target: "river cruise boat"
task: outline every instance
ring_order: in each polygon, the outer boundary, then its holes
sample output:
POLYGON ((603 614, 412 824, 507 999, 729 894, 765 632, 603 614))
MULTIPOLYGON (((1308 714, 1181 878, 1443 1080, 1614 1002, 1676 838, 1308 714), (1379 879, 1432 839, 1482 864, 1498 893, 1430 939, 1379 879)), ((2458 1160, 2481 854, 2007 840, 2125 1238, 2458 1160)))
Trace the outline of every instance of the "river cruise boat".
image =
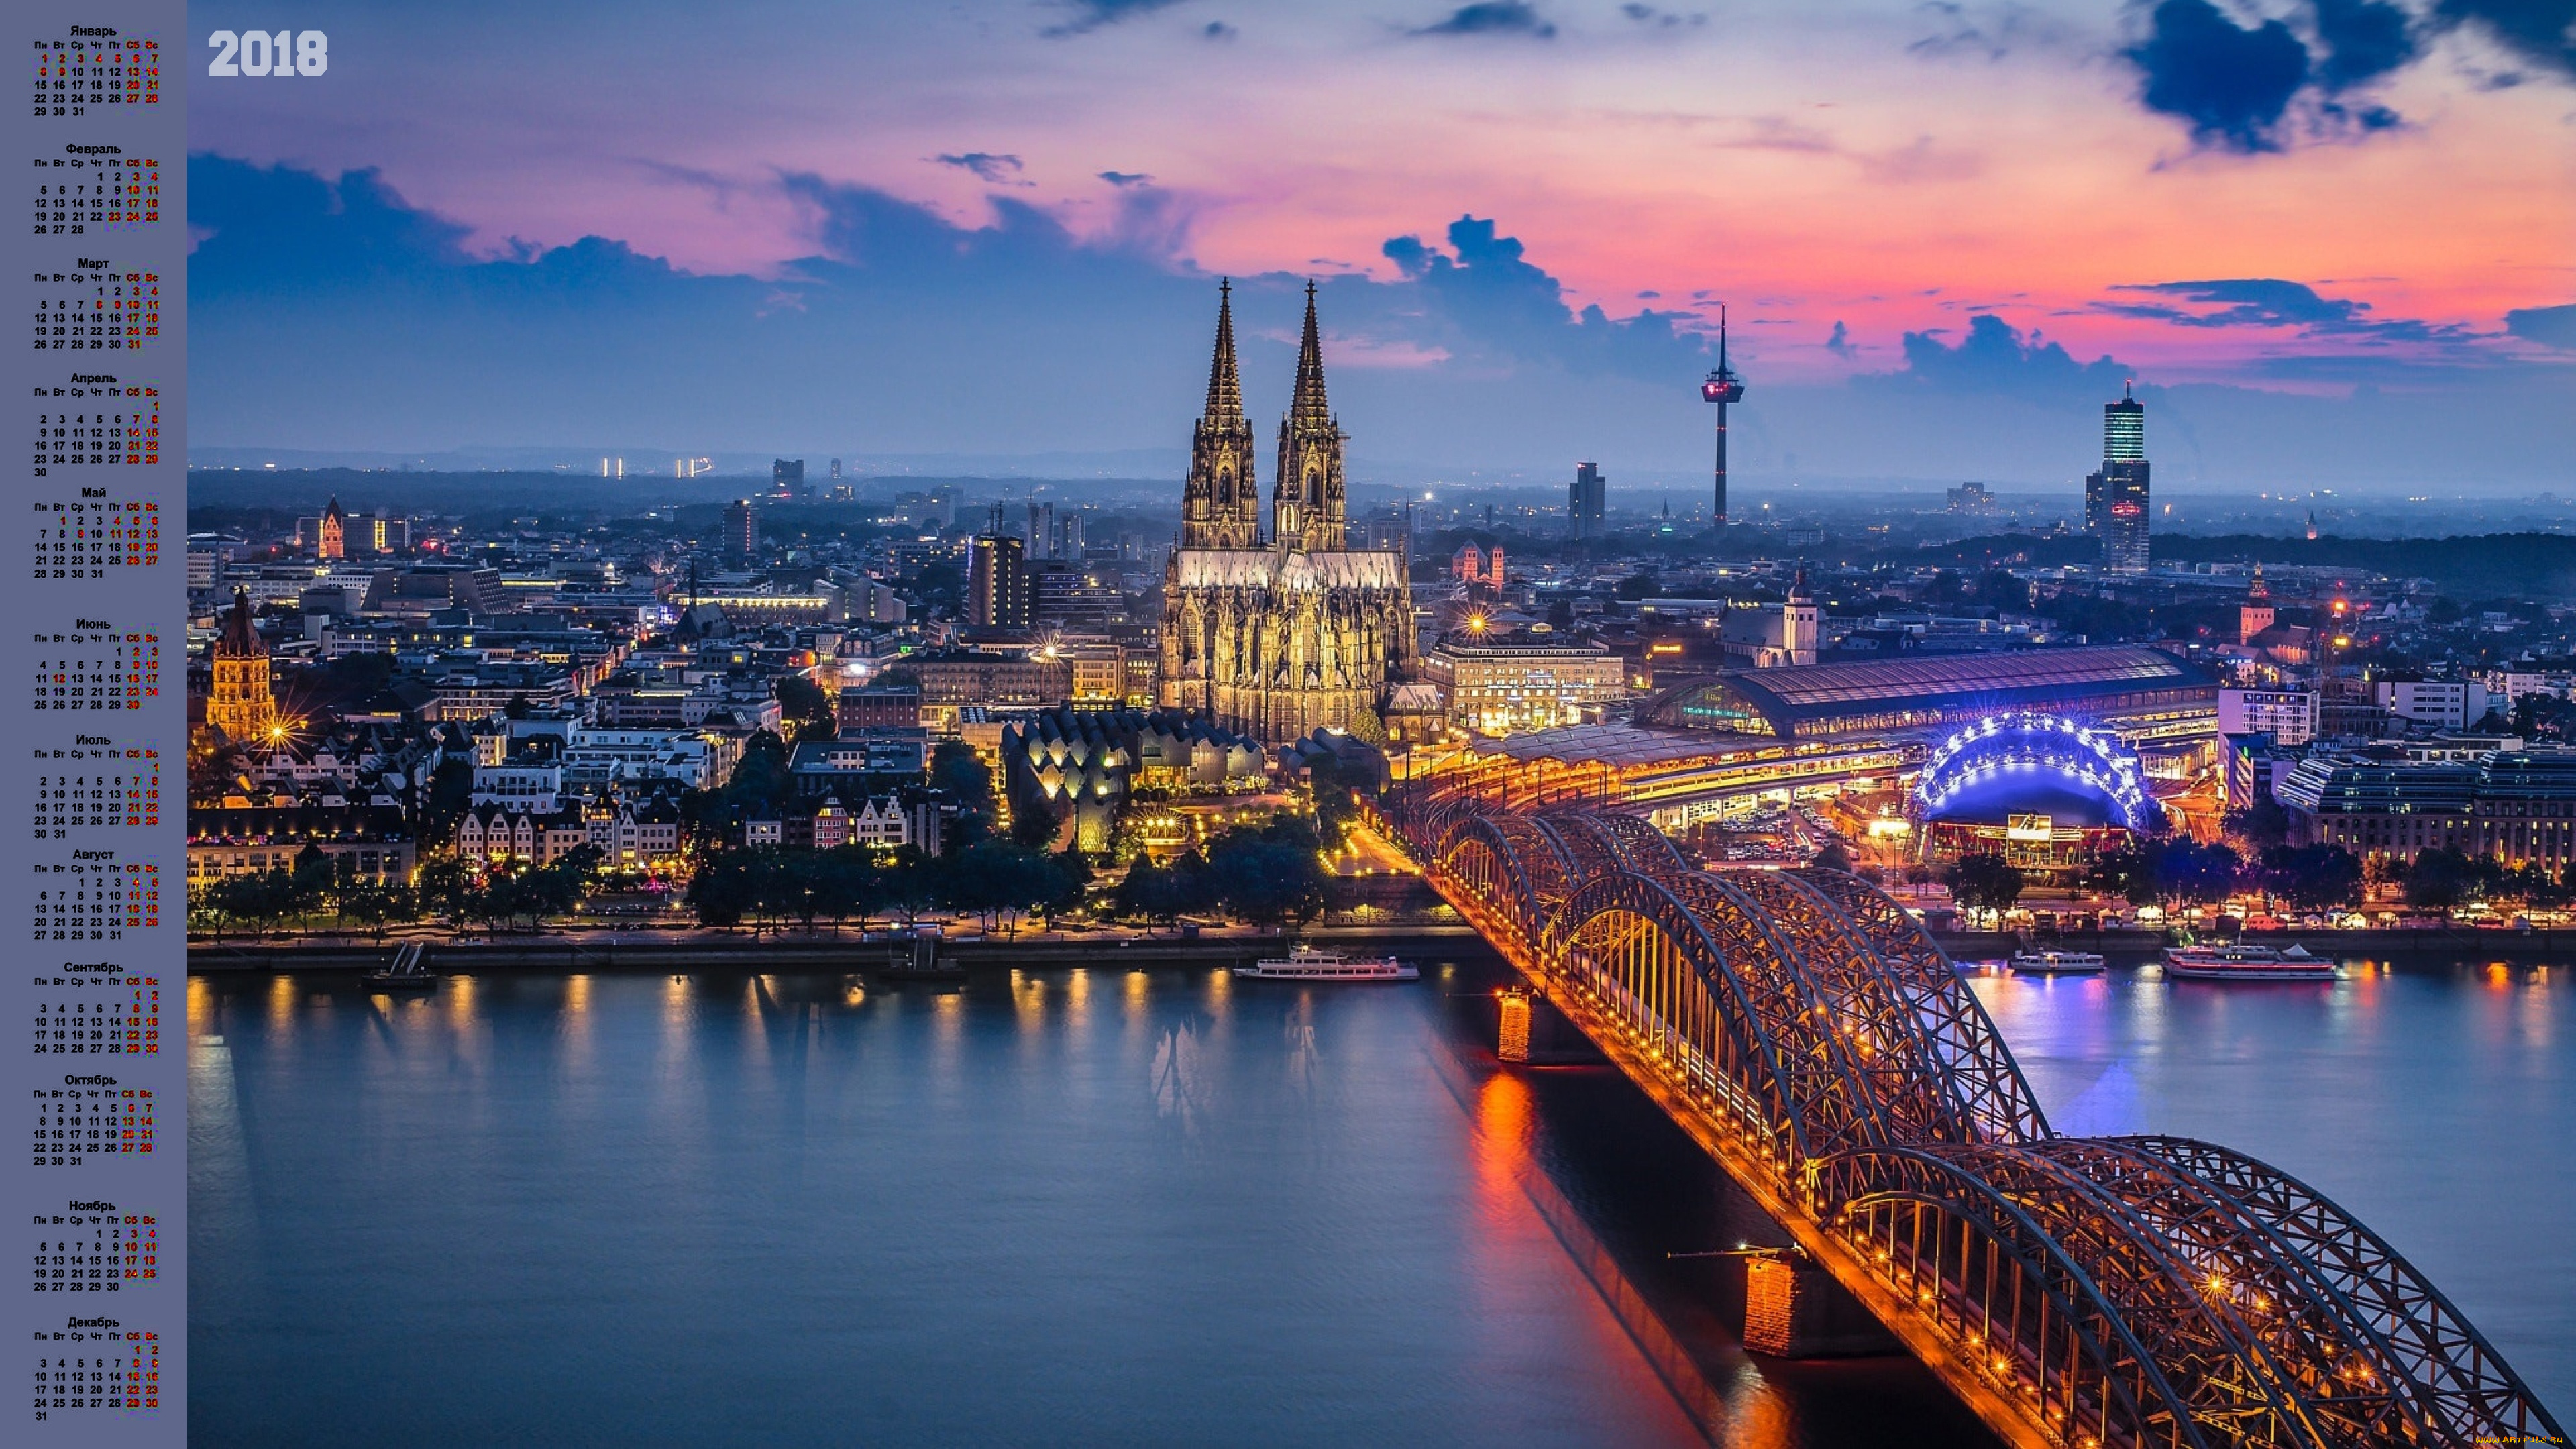
POLYGON ((2051 975, 2096 974, 2105 971, 2106 958, 2098 953, 2068 950, 2046 949, 2017 951, 2010 959, 2010 967, 2015 974, 2051 975))
POLYGON ((1337 952, 1299 945, 1285 958, 1264 958, 1252 964, 1233 968, 1234 974, 1242 978, 1326 983, 1341 982, 1392 982, 1417 980, 1418 968, 1390 957, 1353 958, 1337 952))
POLYGON ((2331 981, 2339 977, 2334 963, 2314 956, 2295 944, 2285 951, 2262 945, 2224 945, 2169 947, 2164 952, 2164 968, 2167 976, 2195 980, 2234 981, 2331 981))

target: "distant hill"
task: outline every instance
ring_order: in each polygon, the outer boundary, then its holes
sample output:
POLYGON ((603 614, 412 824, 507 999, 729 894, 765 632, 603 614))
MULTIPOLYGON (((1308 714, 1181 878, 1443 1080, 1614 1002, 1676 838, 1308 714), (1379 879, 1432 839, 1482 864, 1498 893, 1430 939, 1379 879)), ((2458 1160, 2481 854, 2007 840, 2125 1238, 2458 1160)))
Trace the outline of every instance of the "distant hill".
POLYGON ((2426 539, 2284 538, 2246 535, 2160 536, 2153 539, 2153 555, 2160 561, 2189 562, 2250 561, 2325 568, 2343 567, 2401 577, 2430 577, 2444 593, 2465 600, 2511 597, 2546 599, 2576 598, 2576 536, 2547 533, 2511 533, 2426 539))
MULTIPOLYGON (((505 511, 629 515, 653 508, 718 504, 767 490, 768 475, 708 475, 693 479, 631 474, 621 479, 546 471, 446 471, 342 468, 233 470, 198 468, 189 473, 189 503, 199 511, 252 510, 292 516, 316 514, 335 496, 347 510, 468 515, 505 511)), ((860 502, 881 501, 902 493, 950 487, 962 505, 1036 495, 1044 499, 1109 504, 1135 497, 1178 500, 1178 486, 1160 479, 1040 479, 971 477, 876 476, 851 480, 860 502)), ((832 483, 809 475, 809 483, 826 490, 832 483)))

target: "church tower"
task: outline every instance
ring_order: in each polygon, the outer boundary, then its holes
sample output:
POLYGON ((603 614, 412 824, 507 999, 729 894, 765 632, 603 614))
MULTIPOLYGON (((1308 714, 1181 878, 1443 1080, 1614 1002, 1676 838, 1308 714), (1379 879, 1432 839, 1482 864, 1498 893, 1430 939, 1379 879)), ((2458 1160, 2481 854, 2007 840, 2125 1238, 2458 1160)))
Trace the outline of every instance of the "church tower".
POLYGON ((1344 437, 1327 403, 1321 359, 1314 284, 1309 281, 1300 355, 1291 407, 1280 427, 1278 471, 1274 481, 1272 540, 1275 546, 1310 552, 1340 552, 1346 547, 1343 451, 1344 437))
POLYGON ((1784 607, 1781 650, 1790 666, 1808 666, 1818 662, 1819 616, 1805 567, 1802 562, 1795 571, 1784 607))
POLYGON ((2254 567, 2247 597, 2240 607, 2239 644, 2250 646, 2256 637, 2273 626, 2277 616, 2259 562, 2254 567))
POLYGON ((1230 280, 1221 282, 1221 301, 1205 411, 1194 430, 1191 466, 1185 486, 1182 547, 1249 550, 1260 546, 1258 508, 1259 499, 1254 460, 1254 436, 1244 411, 1230 308, 1230 280))
POLYGON ((328 561, 344 560, 346 556, 346 517, 335 495, 329 501, 318 525, 318 558, 328 561))
POLYGON ((234 605, 212 649, 210 687, 205 720, 235 742, 246 743, 266 737, 277 723, 268 651, 253 625, 251 604, 246 590, 237 588, 234 605))

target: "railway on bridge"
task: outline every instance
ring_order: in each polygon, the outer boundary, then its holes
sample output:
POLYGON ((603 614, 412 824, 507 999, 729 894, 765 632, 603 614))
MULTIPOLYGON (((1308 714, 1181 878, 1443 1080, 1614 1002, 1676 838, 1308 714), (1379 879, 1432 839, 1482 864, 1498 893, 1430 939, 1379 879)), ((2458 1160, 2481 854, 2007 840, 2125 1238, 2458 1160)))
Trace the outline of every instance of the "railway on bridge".
POLYGON ((1840 871, 1699 870, 1637 816, 1575 805, 1519 809, 1457 790, 1408 795, 1395 818, 1434 886, 1560 1012, 1705 1149, 1788 1232, 1801 1256, 1848 1292, 2008 1442, 2029 1447, 2466 1445, 2567 1442, 2546 1409, 2450 1302, 2376 1234, 2298 1180, 2225 1147, 2162 1135, 2083 1139, 2055 1132, 1981 1005, 1921 926, 1875 886, 1840 871))

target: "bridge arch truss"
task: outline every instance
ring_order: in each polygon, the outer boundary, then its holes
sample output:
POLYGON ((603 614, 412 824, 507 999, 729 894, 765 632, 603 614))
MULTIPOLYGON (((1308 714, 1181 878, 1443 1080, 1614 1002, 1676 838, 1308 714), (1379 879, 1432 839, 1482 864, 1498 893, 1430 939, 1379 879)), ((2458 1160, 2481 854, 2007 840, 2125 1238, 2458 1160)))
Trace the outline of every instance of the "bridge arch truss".
POLYGON ((1574 810, 1506 814, 1455 798, 1408 817, 1406 833, 1436 887, 1959 1395, 2014 1443, 2057 1446, 2469 1446, 2561 1434, 2554 1420, 2468 1321, 2389 1245, 2322 1195, 2261 1162, 2212 1144, 2171 1137, 2077 1138, 2055 1132, 1984 1010, 1922 927, 1874 885, 1838 871, 1700 871, 1636 817, 1574 810))

